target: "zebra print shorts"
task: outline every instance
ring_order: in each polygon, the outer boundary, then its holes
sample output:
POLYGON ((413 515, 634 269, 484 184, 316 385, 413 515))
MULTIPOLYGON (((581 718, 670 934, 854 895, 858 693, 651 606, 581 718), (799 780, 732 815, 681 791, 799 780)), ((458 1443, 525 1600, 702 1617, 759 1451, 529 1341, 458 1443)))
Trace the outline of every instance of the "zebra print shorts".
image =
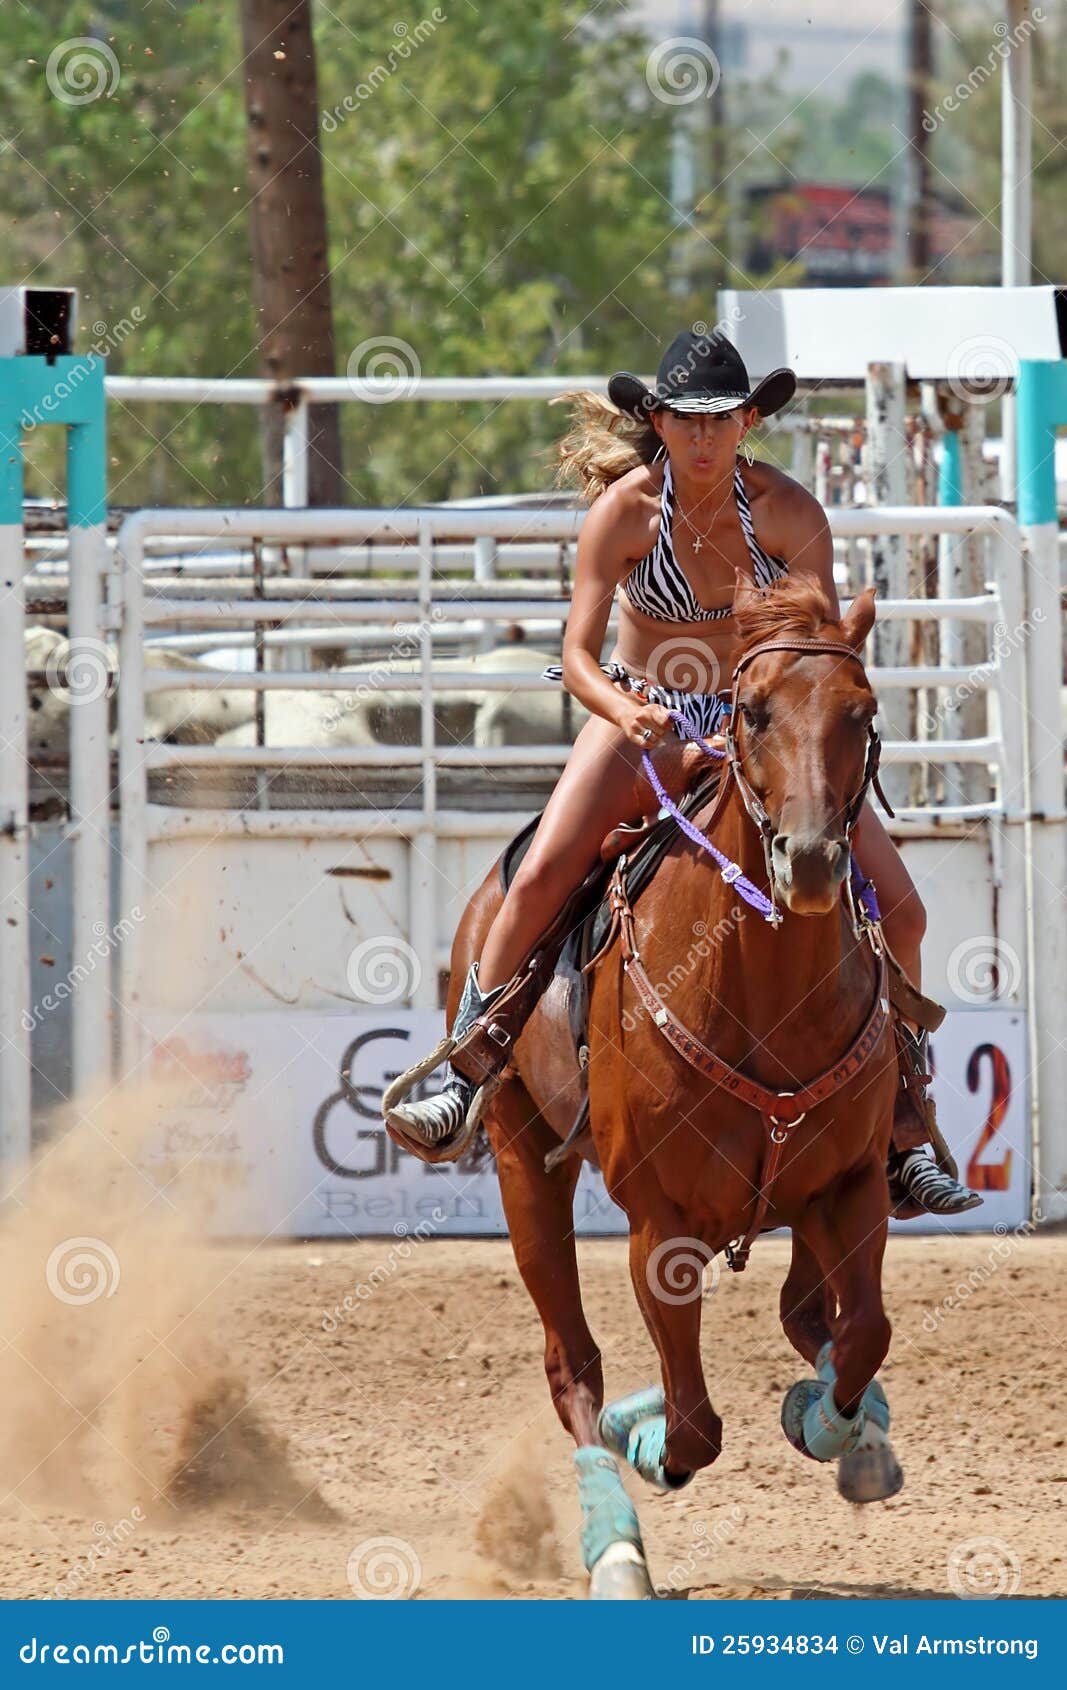
MULTIPOLYGON (((640 688, 647 699, 685 717, 685 725, 676 721, 671 725, 682 740, 689 738, 691 729, 707 739, 718 732, 729 713, 730 702, 728 694, 711 693, 707 694, 693 693, 646 683, 640 688)), ((638 690, 633 676, 618 661, 599 665, 607 676, 626 691, 638 690)), ((562 683, 562 665, 550 665, 543 672, 543 678, 562 683)))

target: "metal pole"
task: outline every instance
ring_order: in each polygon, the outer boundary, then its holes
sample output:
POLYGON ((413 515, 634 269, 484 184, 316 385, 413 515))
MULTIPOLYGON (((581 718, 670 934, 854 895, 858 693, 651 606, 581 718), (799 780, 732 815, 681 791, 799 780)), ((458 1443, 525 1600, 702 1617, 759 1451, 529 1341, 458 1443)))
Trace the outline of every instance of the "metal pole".
MULTIPOLYGON (((1002 206, 1001 279, 1003 287, 1030 286, 1032 278, 1032 124, 1031 120, 1032 70, 1028 0, 1007 0, 1007 18, 1011 47, 1002 60, 1002 206)), ((1011 505, 1017 498, 1017 437, 1016 402, 1013 394, 1005 394, 1001 402, 1001 497, 1011 505)))
MULTIPOLYGON (((135 516, 124 524, 117 541, 121 603, 119 643, 119 684, 118 709, 120 825, 120 916, 129 921, 137 909, 147 913, 148 785, 144 730, 144 528, 135 516)), ((119 955, 120 1003, 120 1061, 122 1078, 129 1077, 140 1058, 140 996, 142 984, 145 922, 135 920, 119 955)))
POLYGON ((414 832, 409 853, 409 899, 411 939, 419 965, 411 996, 412 1008, 438 1008, 436 945, 439 897, 437 881, 435 700, 432 673, 432 617, 433 527, 430 521, 421 521, 419 528, 419 620, 418 633, 420 653, 421 713, 422 814, 419 827, 414 832))
POLYGON ((1030 848, 1027 859, 1032 961, 1030 988, 1032 1099, 1037 1121, 1040 1183, 1036 1194, 1041 1212, 1050 1220, 1067 1218, 1067 1047, 1062 1037, 1063 1007, 1067 999, 1067 810, 1064 800, 1061 706, 1062 641, 1055 468, 1056 424, 1067 424, 1067 364, 1020 360, 1018 389, 1019 517, 1027 542, 1024 562, 1030 829, 1030 848))
POLYGON ((305 399, 301 397, 284 413, 283 452, 283 505, 288 508, 304 508, 308 506, 309 408, 305 399))
MULTIPOLYGON (((938 497, 941 506, 980 504, 981 451, 984 428, 984 408, 956 400, 950 395, 942 400, 943 435, 938 497)), ((945 533, 940 538, 938 553, 938 596, 947 599, 972 597, 984 591, 985 577, 982 541, 975 535, 945 533)), ((945 738, 976 737, 986 731, 985 702, 977 691, 962 693, 953 688, 941 710, 943 733, 945 738)), ((948 618, 940 623, 940 662, 947 666, 979 665, 985 658, 985 637, 981 629, 948 618)), ((984 777, 981 770, 944 765, 945 802, 974 802, 985 795, 981 790, 984 777)))
MULTIPOLYGON (((479 536, 474 540, 473 555, 473 580, 479 584, 492 583, 496 578, 497 545, 494 536, 479 536)), ((492 649, 494 638, 494 628, 492 623, 486 622, 482 626, 478 639, 479 650, 486 651, 492 649)))
POLYGON ((815 437, 809 421, 807 401, 802 401, 797 408, 797 423, 793 432, 791 473, 794 478, 811 493, 815 484, 815 437))
MULTIPOLYGON (((302 394, 284 412, 282 448, 282 498, 285 508, 306 509, 309 503, 310 412, 309 404, 302 394)), ((275 654, 275 662, 282 669, 296 671, 306 667, 309 660, 309 649, 296 645, 275 654)), ((290 572, 301 574, 306 572, 306 549, 297 547, 287 550, 290 572)))
MULTIPOLYGON (((905 431, 906 374, 903 364, 874 363, 868 366, 866 385, 867 426, 865 474, 868 504, 873 507, 906 505, 909 495, 908 483, 910 451, 905 431)), ((878 536, 871 545, 871 578, 882 599, 903 599, 909 597, 908 545, 905 537, 900 533, 878 536)), ((909 629, 905 623, 876 621, 873 639, 874 664, 882 667, 903 667, 909 662, 909 629)), ((914 720, 913 700, 907 692, 894 693, 880 702, 883 736, 899 740, 913 738, 914 720)), ((888 779, 882 781, 891 805, 905 804, 910 789, 908 771, 898 768, 887 771, 888 779)))
POLYGON ((74 970, 85 969, 72 1000, 72 1090, 75 1096, 109 1079, 111 1064, 111 942, 105 937, 110 927, 110 800, 109 703, 112 676, 108 650, 101 636, 108 560, 106 528, 106 411, 102 364, 97 360, 92 371, 99 390, 98 405, 91 419, 67 427, 69 556, 68 621, 70 648, 68 667, 69 715, 69 786, 72 887, 72 955, 74 970))
POLYGON ((27 709, 25 671, 25 557, 22 518, 23 480, 18 372, 15 359, 3 361, 3 411, 0 417, 0 731, 0 1034, 0 1196, 6 1196, 28 1165, 31 1149, 31 1033, 32 1025, 28 891, 28 846, 27 709))

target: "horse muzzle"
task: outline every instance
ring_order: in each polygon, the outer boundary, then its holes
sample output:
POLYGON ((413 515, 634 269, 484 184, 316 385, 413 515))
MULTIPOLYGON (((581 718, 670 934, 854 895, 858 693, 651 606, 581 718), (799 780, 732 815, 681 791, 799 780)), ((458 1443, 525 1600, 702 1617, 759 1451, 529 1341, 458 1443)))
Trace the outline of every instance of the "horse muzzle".
POLYGON ((829 914, 837 901, 841 887, 849 871, 851 853, 848 839, 805 838, 799 835, 778 834, 772 841, 771 860, 776 887, 781 901, 790 912, 799 915, 829 914))

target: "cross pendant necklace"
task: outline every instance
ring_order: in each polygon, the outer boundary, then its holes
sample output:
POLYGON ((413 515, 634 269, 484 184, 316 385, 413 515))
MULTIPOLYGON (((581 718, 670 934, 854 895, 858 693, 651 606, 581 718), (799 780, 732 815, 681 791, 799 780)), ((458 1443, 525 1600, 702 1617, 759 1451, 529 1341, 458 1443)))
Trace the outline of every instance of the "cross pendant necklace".
POLYGON ((706 541, 710 541, 710 536, 700 534, 691 520, 688 514, 677 504, 676 513, 689 531, 691 536, 692 548, 695 554, 699 554, 706 541))

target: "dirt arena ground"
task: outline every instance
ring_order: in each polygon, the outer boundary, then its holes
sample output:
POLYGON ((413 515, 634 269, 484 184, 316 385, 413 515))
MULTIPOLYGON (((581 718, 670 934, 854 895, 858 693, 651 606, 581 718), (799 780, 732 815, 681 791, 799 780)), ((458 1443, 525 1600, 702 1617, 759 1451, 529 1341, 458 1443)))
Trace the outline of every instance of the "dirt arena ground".
MULTIPOLYGON (((540 1329, 505 1242, 420 1242, 403 1261, 383 1242, 214 1248, 151 1270, 152 1295, 114 1315, 122 1294, 63 1312, 70 1325, 56 1329, 43 1305, 25 1298, 6 1328, 1 1384, 7 1409, 0 1533, 0 1592, 3 1596, 352 1598, 354 1586, 435 1598, 583 1598, 570 1448, 548 1405, 540 1361, 540 1329)), ((895 1342, 884 1374, 906 1486, 895 1500, 858 1510, 837 1497, 833 1474, 791 1451, 777 1424, 783 1390, 806 1371, 785 1342, 774 1311, 788 1247, 775 1239, 759 1246, 744 1277, 725 1275, 706 1303, 704 1350, 713 1399, 726 1424, 723 1458, 681 1495, 662 1499, 633 1482, 654 1582, 677 1597, 948 1596, 961 1577, 1030 1596, 1067 1595, 1064 1297, 1067 1236, 891 1241, 886 1282, 895 1342)), ((591 1241, 580 1248, 588 1313, 604 1350, 609 1394, 617 1395, 653 1377, 652 1353, 630 1292, 622 1244, 591 1241)))

